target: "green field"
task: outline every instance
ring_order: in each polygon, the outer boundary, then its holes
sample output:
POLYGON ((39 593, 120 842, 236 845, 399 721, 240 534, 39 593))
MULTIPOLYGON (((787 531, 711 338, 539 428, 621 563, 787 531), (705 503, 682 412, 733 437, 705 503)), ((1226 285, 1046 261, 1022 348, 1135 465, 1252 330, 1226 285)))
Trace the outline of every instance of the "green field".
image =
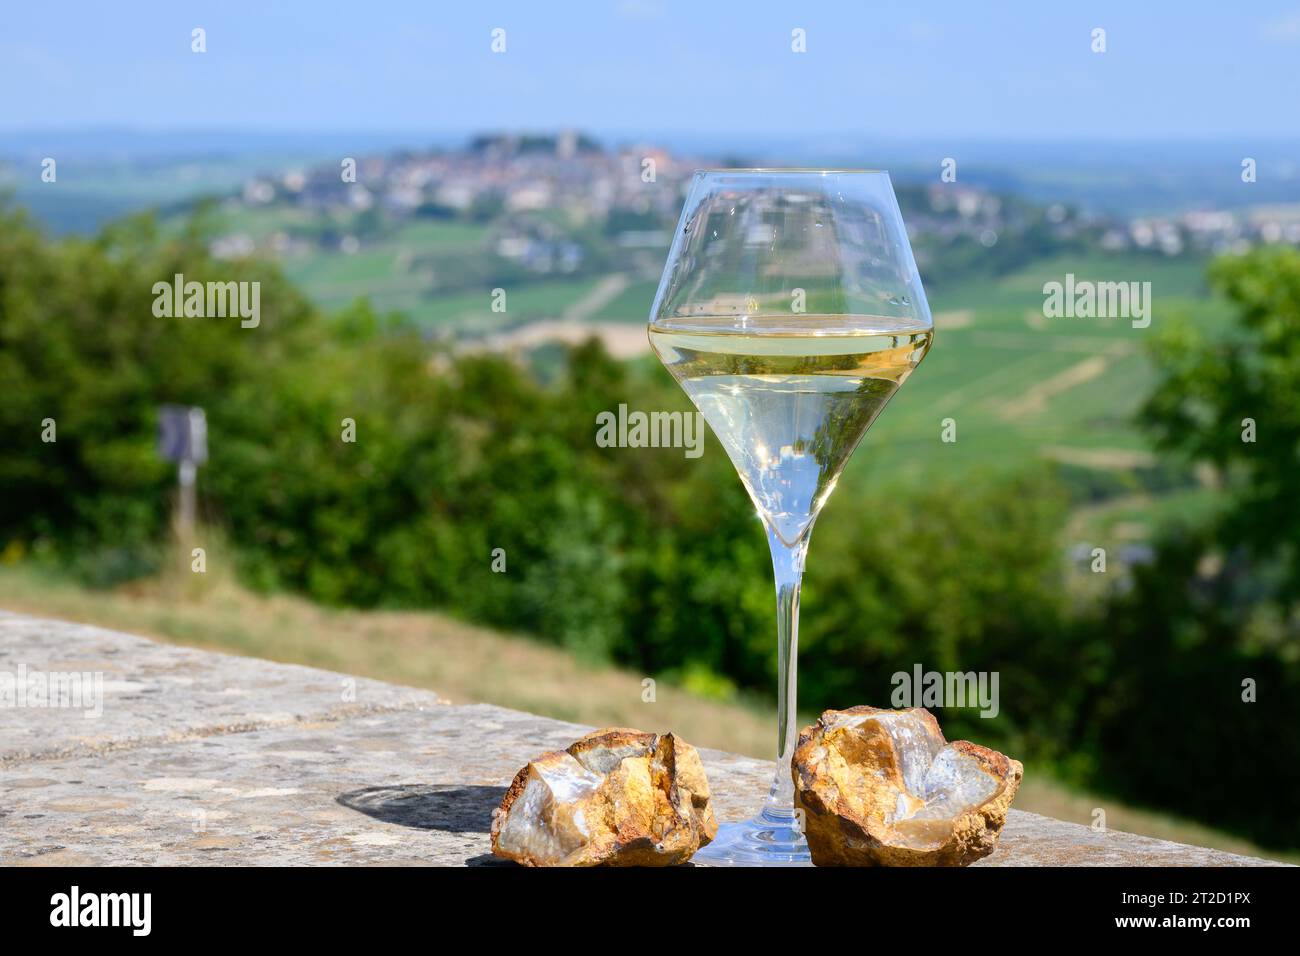
MULTIPOLYGON (((293 247, 279 256, 285 274, 320 305, 333 311, 363 299, 379 312, 400 312, 419 325, 432 329, 475 333, 542 320, 560 319, 592 293, 602 279, 623 275, 624 285, 607 299, 603 297, 585 318, 597 321, 644 323, 659 280, 646 276, 644 260, 599 275, 589 269, 570 275, 533 273, 498 259, 493 251, 494 227, 489 224, 436 219, 416 219, 365 229, 363 214, 330 214, 294 207, 258 207, 226 202, 211 214, 217 235, 249 237, 261 250, 271 248, 274 236, 287 237, 293 247), (505 313, 492 311, 492 289, 504 288, 507 298, 505 313), (344 252, 340 242, 344 236, 357 236, 360 248, 344 252)), ((183 216, 167 218, 165 229, 181 229, 183 216)))
POLYGON ((596 317, 604 321, 611 321, 645 323, 648 319, 651 306, 658 288, 658 279, 631 282, 625 290, 601 309, 596 317))
MULTIPOLYGON (((896 484, 1022 468, 1037 461, 1054 462, 1072 490, 1078 517, 1071 532, 1089 540, 1118 543, 1145 538, 1156 524, 1210 508, 1212 493, 1180 477, 1181 487, 1152 489, 1156 467, 1149 442, 1133 420, 1154 379, 1147 347, 1163 325, 1187 320, 1212 329, 1229 319, 1227 304, 1212 297, 1206 284, 1204 259, 1095 255, 1043 259, 1014 274, 949 284, 933 281, 930 295, 937 340, 924 364, 897 395, 852 460, 828 511, 857 506, 844 503, 896 484), (1151 282, 1151 326, 1136 329, 1128 319, 1044 318, 1044 282, 1063 281, 1068 272, 1077 280, 1151 282), (956 441, 942 440, 947 418, 955 423, 956 441)), ((436 273, 486 251, 487 227, 439 222, 412 224, 354 254, 320 253, 286 262, 287 273, 326 308, 337 308, 362 297, 382 311, 401 311, 424 326, 476 331, 559 317, 598 287, 599 277, 537 279, 508 286, 508 312, 493 313, 489 291, 439 293, 436 273)), ((630 278, 622 289, 586 316, 592 321, 638 323, 646 320, 658 282, 650 278, 630 278)))
POLYGON ((499 326, 560 317, 593 289, 599 277, 585 276, 558 278, 539 276, 470 290, 445 288, 482 263, 488 252, 489 226, 468 223, 425 221, 405 224, 390 235, 364 242, 356 253, 318 252, 284 259, 287 275, 325 308, 334 309, 364 298, 379 312, 400 312, 422 326, 480 331, 499 326), (506 312, 492 311, 492 288, 506 289, 506 312))
POLYGON ((1150 442, 1134 423, 1134 415, 1155 381, 1147 348, 1162 324, 1186 320, 1213 329, 1228 319, 1228 305, 1211 297, 1204 283, 1204 261, 1144 260, 1099 257, 1045 260, 1010 276, 936 289, 930 297, 936 320, 935 343, 925 361, 891 403, 855 455, 826 511, 833 517, 837 502, 871 496, 873 488, 940 475, 958 477, 1019 468, 1038 460, 1056 462, 1080 507, 1076 533, 1107 539, 1118 522, 1132 536, 1135 524, 1154 523, 1207 507, 1208 492, 1195 486, 1152 494, 1150 442), (1152 320, 1149 328, 1134 328, 1128 319, 1043 318, 1043 283, 1062 280, 1069 271, 1079 280, 1110 281, 1131 280, 1152 282, 1152 320), (956 441, 943 442, 944 419, 955 422, 956 441))
MULTIPOLYGON (((926 361, 877 424, 844 478, 849 488, 869 495, 872 483, 891 479, 912 480, 931 474, 1016 468, 1031 459, 1051 458, 1068 472, 1105 471, 1097 481, 1137 495, 1144 489, 1134 473, 1149 447, 1132 418, 1153 380, 1146 347, 1163 324, 1187 319, 1211 327, 1227 320, 1227 306, 1211 297, 1204 279, 1205 260, 1096 255, 1042 260, 1007 276, 948 284, 932 282, 931 305, 936 318, 936 343, 926 361), (1062 280, 1068 272, 1078 280, 1151 282, 1152 320, 1149 328, 1134 328, 1128 319, 1044 318, 1043 283, 1062 280), (941 441, 944 419, 955 420, 957 441, 941 441)), ((597 287, 600 277, 535 278, 507 284, 507 312, 492 312, 490 289, 444 292, 439 286, 450 269, 487 253, 489 226, 427 220, 408 224, 350 254, 318 252, 285 260, 287 274, 326 308, 338 308, 362 298, 381 311, 401 311, 421 325, 475 331, 561 317, 597 287)), ((593 321, 639 323, 646 320, 658 282, 652 278, 630 277, 622 289, 586 316, 593 321)), ((243 212, 239 227, 259 236, 269 227, 254 213, 243 212)))
MULTIPOLYGON (((1022 468, 1035 461, 1054 462, 1070 488, 1078 514, 1070 532, 1081 540, 1122 542, 1147 538, 1156 524, 1212 508, 1212 494, 1182 475, 1171 480, 1157 468, 1148 440, 1133 418, 1154 380, 1147 347, 1163 325, 1185 320, 1213 329, 1229 319, 1227 304, 1212 297, 1205 280, 1205 259, 1096 254, 1044 259, 1009 275, 948 283, 930 276, 930 303, 936 319, 936 342, 923 365, 893 401, 851 462, 828 512, 857 506, 843 503, 896 484, 1022 468), (1151 325, 1136 329, 1128 319, 1045 318, 1043 283, 1063 280, 1068 272, 1078 280, 1151 282, 1151 325), (946 419, 955 423, 956 441, 943 441, 946 419)), ((491 286, 465 288, 492 257, 492 226, 441 220, 418 220, 396 225, 364 241, 355 253, 316 250, 284 256, 286 274, 327 310, 365 299, 380 312, 400 312, 422 326, 470 334, 578 314, 587 321, 638 324, 646 320, 658 282, 630 265, 609 296, 600 293, 607 276, 524 276, 501 284, 507 294, 507 311, 493 312, 491 286)), ((222 225, 261 241, 278 230, 306 235, 322 228, 322 219, 292 210, 234 208, 222 225)), ((347 233, 355 223, 326 221, 324 227, 347 233)))

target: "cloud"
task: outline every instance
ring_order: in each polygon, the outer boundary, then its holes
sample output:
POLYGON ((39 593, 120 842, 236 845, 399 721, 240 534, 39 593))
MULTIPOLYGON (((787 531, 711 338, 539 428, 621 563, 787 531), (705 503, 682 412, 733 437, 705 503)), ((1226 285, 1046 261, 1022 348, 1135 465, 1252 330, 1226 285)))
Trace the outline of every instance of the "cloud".
POLYGON ((1263 29, 1264 36, 1270 39, 1279 42, 1293 43, 1300 42, 1300 9, 1265 22, 1263 29))

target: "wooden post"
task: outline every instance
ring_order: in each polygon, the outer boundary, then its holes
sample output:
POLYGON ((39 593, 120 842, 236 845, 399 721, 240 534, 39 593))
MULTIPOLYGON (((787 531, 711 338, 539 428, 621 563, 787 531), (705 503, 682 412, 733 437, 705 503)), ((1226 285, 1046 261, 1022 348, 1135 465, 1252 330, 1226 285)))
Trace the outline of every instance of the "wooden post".
POLYGON ((193 460, 186 458, 180 461, 178 466, 179 488, 178 525, 184 540, 187 544, 192 536, 195 520, 196 502, 195 504, 197 465, 193 460))

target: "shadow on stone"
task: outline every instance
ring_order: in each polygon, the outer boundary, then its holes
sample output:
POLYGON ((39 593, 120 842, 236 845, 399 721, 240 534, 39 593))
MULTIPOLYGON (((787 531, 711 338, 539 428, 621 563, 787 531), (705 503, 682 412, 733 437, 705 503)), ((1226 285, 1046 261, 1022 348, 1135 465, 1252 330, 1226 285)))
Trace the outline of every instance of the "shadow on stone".
POLYGON ((385 822, 421 829, 455 832, 487 833, 490 829, 492 811, 498 806, 505 793, 505 787, 422 784, 369 787, 344 793, 336 799, 339 804, 385 822))

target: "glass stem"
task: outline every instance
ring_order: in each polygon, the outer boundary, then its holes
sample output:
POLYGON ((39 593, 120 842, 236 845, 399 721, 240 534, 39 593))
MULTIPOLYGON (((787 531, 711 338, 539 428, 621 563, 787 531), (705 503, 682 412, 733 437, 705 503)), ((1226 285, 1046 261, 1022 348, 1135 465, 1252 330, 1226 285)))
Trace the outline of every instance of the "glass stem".
POLYGON ((778 632, 778 726, 777 768, 767 803, 768 811, 786 815, 792 814, 794 789, 791 774, 791 761, 797 741, 797 661, 800 590, 811 528, 811 524, 791 547, 769 528, 767 532, 775 576, 778 632))

